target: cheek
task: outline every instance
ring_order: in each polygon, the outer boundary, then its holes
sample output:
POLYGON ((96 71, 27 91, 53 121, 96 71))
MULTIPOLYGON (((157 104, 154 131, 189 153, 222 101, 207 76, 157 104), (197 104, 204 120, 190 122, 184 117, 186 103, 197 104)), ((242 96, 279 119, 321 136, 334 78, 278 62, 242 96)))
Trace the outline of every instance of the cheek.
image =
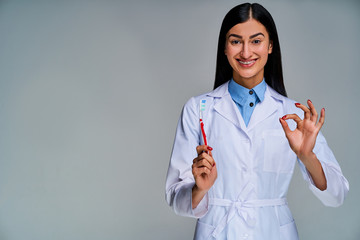
POLYGON ((227 54, 226 57, 227 57, 227 61, 232 68, 234 68, 234 61, 233 63, 234 59, 231 55, 227 54))
POLYGON ((230 64, 231 60, 233 60, 235 54, 236 54, 233 48, 229 47, 226 47, 224 53, 225 51, 225 54, 230 64))
POLYGON ((230 51, 228 51, 226 56, 229 64, 234 68, 236 65, 236 57, 238 54, 238 52, 233 51, 233 49, 230 51))
POLYGON ((259 51, 257 52, 262 53, 267 52, 268 48, 266 45, 267 44, 263 44, 256 46, 256 51, 259 51))
POLYGON ((225 47, 225 54, 229 57, 233 56, 239 53, 239 49, 238 48, 231 45, 232 44, 227 44, 225 47))
POLYGON ((260 47, 259 46, 258 51, 259 55, 263 56, 264 57, 268 57, 266 56, 270 53, 269 52, 268 46, 264 45, 260 47))

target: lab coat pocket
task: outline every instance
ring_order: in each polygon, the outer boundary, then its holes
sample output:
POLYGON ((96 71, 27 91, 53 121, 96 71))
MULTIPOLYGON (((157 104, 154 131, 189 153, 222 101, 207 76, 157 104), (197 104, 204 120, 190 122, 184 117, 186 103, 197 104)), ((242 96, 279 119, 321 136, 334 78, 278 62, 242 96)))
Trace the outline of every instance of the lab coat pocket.
POLYGON ((290 173, 293 171, 296 160, 296 154, 292 150, 289 145, 288 141, 283 130, 281 129, 276 129, 272 130, 267 130, 263 132, 262 136, 264 143, 264 156, 263 171, 267 172, 286 173, 290 173))
POLYGON ((299 240, 298 235, 297 229, 294 221, 291 222, 286 224, 282 226, 280 226, 280 240, 299 240))
POLYGON ((212 237, 212 232, 214 231, 215 227, 212 227, 214 226, 202 222, 198 220, 197 223, 195 233, 194 240, 207 240, 216 239, 212 237))

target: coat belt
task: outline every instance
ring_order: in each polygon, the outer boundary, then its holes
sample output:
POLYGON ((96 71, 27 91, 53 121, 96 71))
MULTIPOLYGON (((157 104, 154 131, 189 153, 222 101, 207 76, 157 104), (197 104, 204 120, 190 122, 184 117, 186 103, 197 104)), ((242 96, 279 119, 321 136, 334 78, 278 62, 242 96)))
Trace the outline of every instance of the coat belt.
POLYGON ((275 206, 286 205, 287 203, 286 198, 270 199, 259 199, 239 201, 233 201, 226 199, 213 198, 209 198, 209 205, 221 206, 226 207, 230 207, 226 214, 220 221, 212 233, 212 236, 216 238, 218 234, 222 232, 228 223, 230 222, 237 212, 239 215, 249 227, 254 227, 256 223, 256 220, 254 216, 254 212, 248 210, 255 210, 252 208, 264 207, 275 206))

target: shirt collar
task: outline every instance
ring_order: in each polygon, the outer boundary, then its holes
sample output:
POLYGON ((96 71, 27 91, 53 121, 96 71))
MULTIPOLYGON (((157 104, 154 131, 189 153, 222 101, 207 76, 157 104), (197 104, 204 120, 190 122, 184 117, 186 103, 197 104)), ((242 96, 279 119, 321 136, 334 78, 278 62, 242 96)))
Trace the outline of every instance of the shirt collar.
POLYGON ((264 78, 261 83, 260 82, 257 86, 256 85, 253 89, 261 102, 264 100, 265 93, 266 89, 266 83, 264 78))
POLYGON ((250 89, 244 87, 235 82, 233 79, 231 79, 228 86, 228 90, 232 98, 237 102, 242 105, 245 104, 246 101, 249 96, 249 92, 252 90, 261 102, 264 100, 264 97, 266 89, 266 83, 264 79, 257 85, 254 88, 250 89))
MULTIPOLYGON (((206 96, 220 99, 225 97, 230 94, 228 90, 229 80, 221 85, 217 88, 207 93, 206 92, 206 96)), ((286 98, 286 97, 280 94, 267 84, 266 83, 266 87, 264 95, 264 100, 269 97, 273 98, 279 101, 284 102, 286 98)))

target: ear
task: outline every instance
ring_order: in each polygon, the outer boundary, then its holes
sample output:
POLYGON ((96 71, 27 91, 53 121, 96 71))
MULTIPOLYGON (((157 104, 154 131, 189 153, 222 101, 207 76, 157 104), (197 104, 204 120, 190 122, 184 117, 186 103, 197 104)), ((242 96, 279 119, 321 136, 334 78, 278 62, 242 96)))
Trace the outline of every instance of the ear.
POLYGON ((272 53, 273 43, 271 40, 268 48, 268 54, 271 54, 272 53))

